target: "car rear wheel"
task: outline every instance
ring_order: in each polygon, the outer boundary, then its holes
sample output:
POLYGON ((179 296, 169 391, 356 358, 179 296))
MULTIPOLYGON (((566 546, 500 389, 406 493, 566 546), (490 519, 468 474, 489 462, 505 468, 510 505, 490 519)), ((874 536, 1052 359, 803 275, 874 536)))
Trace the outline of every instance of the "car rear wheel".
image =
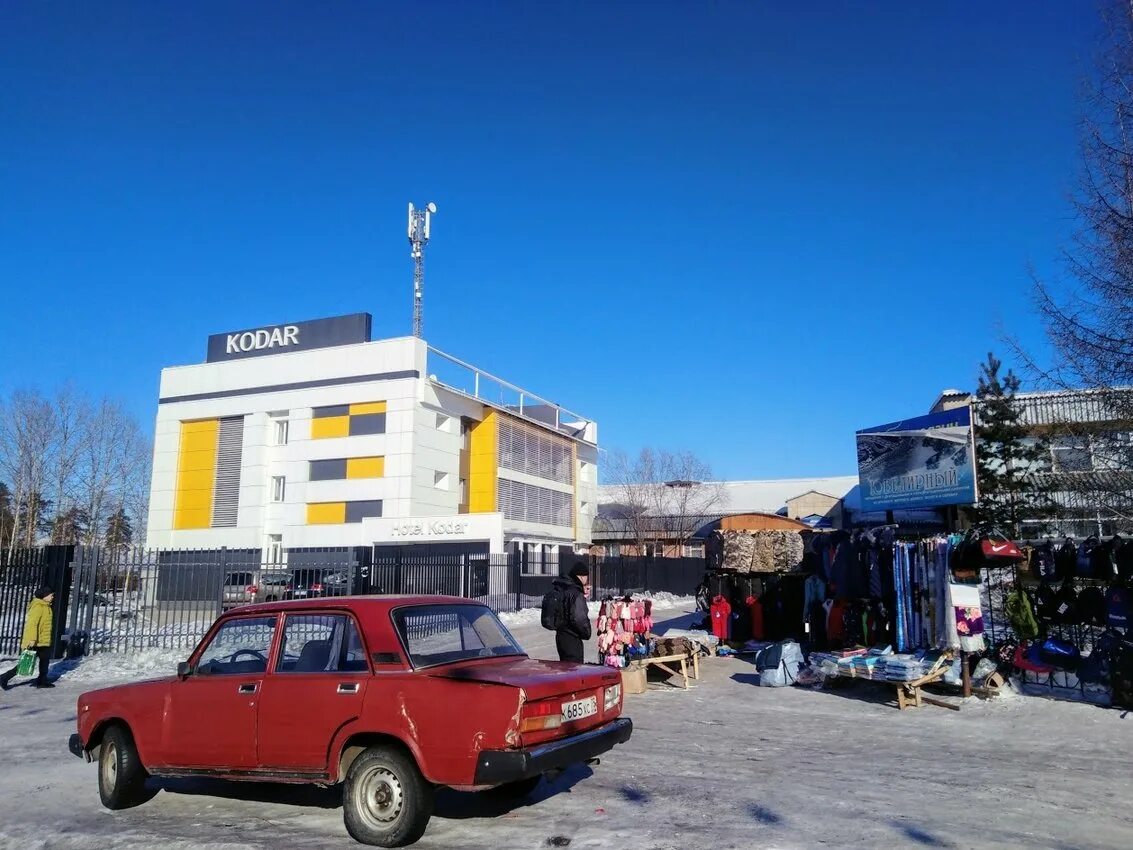
POLYGON ((347 773, 343 792, 345 826, 352 837, 361 843, 382 847, 402 847, 416 842, 424 833, 433 810, 433 788, 424 778, 411 758, 397 749, 379 746, 367 749, 354 760, 347 773))
POLYGON ((113 810, 126 809, 142 802, 146 772, 142 765, 133 739, 128 730, 120 726, 113 726, 103 734, 100 750, 98 783, 101 802, 107 808, 113 810))

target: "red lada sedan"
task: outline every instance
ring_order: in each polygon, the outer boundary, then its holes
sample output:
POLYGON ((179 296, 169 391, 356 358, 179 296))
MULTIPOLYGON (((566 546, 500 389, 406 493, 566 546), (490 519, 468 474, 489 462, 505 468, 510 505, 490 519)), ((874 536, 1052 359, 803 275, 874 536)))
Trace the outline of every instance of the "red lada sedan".
POLYGON ((349 834, 362 843, 386 847, 405 846, 422 837, 432 812, 436 786, 472 791, 502 786, 519 795, 531 792, 544 774, 589 761, 630 738, 633 723, 623 716, 619 672, 602 667, 529 659, 489 607, 465 599, 432 596, 335 598, 250 605, 223 614, 173 678, 128 684, 85 693, 78 699, 78 732, 69 739, 72 753, 97 763, 101 802, 113 810, 141 802, 145 778, 204 776, 226 779, 344 786, 344 821, 349 834))

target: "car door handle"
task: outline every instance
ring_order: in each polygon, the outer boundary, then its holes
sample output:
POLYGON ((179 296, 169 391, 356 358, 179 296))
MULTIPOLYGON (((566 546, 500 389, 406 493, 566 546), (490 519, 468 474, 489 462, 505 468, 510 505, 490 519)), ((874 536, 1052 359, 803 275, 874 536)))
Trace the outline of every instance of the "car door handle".
POLYGON ((337 693, 342 694, 356 694, 360 688, 357 682, 353 683, 340 683, 337 688, 337 693))
POLYGON ((238 693, 243 694, 254 694, 257 690, 257 685, 253 683, 240 684, 238 688, 238 693))

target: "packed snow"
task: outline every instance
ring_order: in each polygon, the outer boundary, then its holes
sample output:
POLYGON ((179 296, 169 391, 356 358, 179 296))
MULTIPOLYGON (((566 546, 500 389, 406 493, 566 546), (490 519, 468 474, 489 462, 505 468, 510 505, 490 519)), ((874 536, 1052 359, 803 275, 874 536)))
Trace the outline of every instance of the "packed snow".
MULTIPOLYGON (((636 724, 633 738, 592 768, 574 767, 518 804, 483 795, 441 792, 421 850, 569 847, 591 850, 684 850, 691 847, 732 848, 1022 847, 1094 850, 1133 846, 1133 764, 1128 756, 1131 718, 1116 710, 1012 694, 987 701, 967 700, 959 712, 931 707, 898 712, 889 687, 865 681, 826 689, 757 687, 755 667, 743 658, 703 660, 701 678, 688 692, 657 678, 645 694, 626 696, 626 712, 636 724)), ((353 847, 344 830, 339 790, 195 780, 149 782, 154 797, 135 809, 111 813, 100 808, 95 768, 68 754, 65 741, 74 728, 76 696, 98 683, 171 672, 182 654, 150 651, 130 660, 98 654, 63 674, 54 692, 21 687, 0 695, 0 744, 6 768, 0 772, 0 847, 66 850, 206 848, 210 850, 353 847)), ((554 658, 554 635, 536 625, 513 625, 516 637, 534 657, 554 658)), ((656 631, 687 627, 697 618, 691 604, 674 606, 656 631)))

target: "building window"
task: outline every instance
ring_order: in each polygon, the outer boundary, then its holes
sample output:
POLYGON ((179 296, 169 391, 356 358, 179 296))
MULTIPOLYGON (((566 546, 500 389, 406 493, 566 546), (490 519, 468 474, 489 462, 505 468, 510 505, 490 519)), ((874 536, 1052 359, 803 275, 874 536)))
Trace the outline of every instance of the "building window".
POLYGON ((289 425, 289 421, 286 419, 276 419, 273 424, 273 444, 277 446, 288 445, 289 425))
POLYGON ((468 482, 466 478, 462 478, 459 480, 460 492, 460 505, 468 505, 468 482))
POLYGON ((434 472, 434 488, 442 490, 450 490, 450 477, 449 473, 439 472, 434 472))
POLYGON ((502 478, 498 479, 497 510, 503 513, 506 519, 568 528, 574 525, 574 498, 572 494, 502 478))
POLYGON ((350 436, 381 434, 386 433, 386 402, 382 401, 312 408, 311 439, 323 439, 350 436))
POLYGON ((1055 472, 1093 472, 1093 461, 1087 438, 1075 436, 1060 436, 1053 439, 1051 445, 1053 468, 1055 472))
POLYGON ((271 498, 272 502, 279 503, 285 501, 286 484, 286 480, 284 476, 273 476, 271 480, 271 498))
POLYGON ((309 462, 308 480, 313 481, 377 478, 384 478, 384 457, 380 456, 372 457, 346 458, 315 460, 309 462))
POLYGON ((308 503, 307 508, 307 523, 312 525, 319 524, 339 524, 358 523, 367 518, 382 517, 382 500, 362 500, 360 501, 332 502, 308 503))
POLYGON ((618 544, 606 544, 604 547, 604 552, 607 557, 620 557, 621 553, 621 546, 618 544))
POLYGON ((568 485, 574 485, 574 455, 572 443, 567 438, 547 433, 536 427, 505 417, 501 417, 498 430, 498 462, 500 467, 568 485))
POLYGON ((278 566, 284 563, 282 539, 282 534, 270 534, 268 537, 268 543, 266 549, 266 559, 265 563, 270 566, 278 566))

